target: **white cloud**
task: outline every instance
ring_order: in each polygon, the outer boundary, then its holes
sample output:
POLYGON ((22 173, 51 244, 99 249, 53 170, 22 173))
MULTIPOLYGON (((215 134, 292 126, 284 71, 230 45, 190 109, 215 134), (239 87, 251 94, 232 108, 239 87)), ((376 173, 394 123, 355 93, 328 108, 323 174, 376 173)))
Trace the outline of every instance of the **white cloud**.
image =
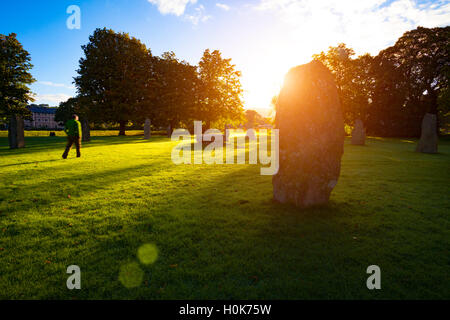
POLYGON ((182 16, 188 4, 194 4, 198 1, 196 0, 148 0, 150 3, 157 6, 160 13, 165 14, 173 14, 177 16, 182 16))
POLYGON ((293 41, 298 45, 311 47, 316 50, 326 49, 329 45, 334 45, 340 42, 345 42, 348 46, 352 47, 359 53, 369 52, 374 54, 391 44, 406 31, 421 26, 428 27, 441 26, 450 24, 450 2, 446 0, 439 0, 435 1, 427 0, 419 2, 414 0, 395 0, 390 3, 385 0, 363 0, 359 1, 347 0, 261 0, 256 9, 272 12, 279 17, 280 21, 287 24, 290 28, 285 37, 287 41, 293 41))
POLYGON ((55 83, 48 81, 39 81, 38 84, 47 85, 45 86, 59 87, 63 87, 69 89, 74 89, 76 88, 72 85, 68 85, 59 83, 55 83))
POLYGON ((220 3, 216 3, 216 6, 221 9, 227 11, 231 10, 230 9, 230 7, 228 5, 220 3))
POLYGON ((194 25, 198 25, 199 22, 205 22, 211 18, 213 18, 211 16, 206 14, 205 9, 203 5, 198 5, 200 6, 196 7, 193 14, 186 14, 183 16, 185 20, 189 21, 190 22, 194 25))
POLYGON ((172 14, 178 16, 182 16, 183 20, 191 22, 195 26, 199 24, 199 22, 205 22, 211 18, 211 16, 206 14, 205 7, 202 5, 197 6, 192 13, 185 13, 186 9, 189 4, 196 4, 198 0, 148 0, 148 2, 152 4, 157 6, 160 13, 163 14, 172 14))
POLYGON ((62 93, 57 93, 55 94, 38 94, 34 95, 35 100, 36 101, 32 103, 38 104, 42 103, 55 104, 59 104, 59 103, 67 100, 72 97, 72 96, 62 93))

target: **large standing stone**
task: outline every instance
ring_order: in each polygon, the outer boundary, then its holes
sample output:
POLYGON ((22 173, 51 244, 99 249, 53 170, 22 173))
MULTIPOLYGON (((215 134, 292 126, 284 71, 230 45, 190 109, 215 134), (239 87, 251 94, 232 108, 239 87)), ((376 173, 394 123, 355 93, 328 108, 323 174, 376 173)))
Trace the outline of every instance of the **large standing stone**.
POLYGON ((144 126, 144 139, 150 139, 151 135, 151 123, 150 119, 146 118, 144 126))
POLYGON ((343 154, 344 134, 344 126, 341 108, 335 83, 329 70, 318 61, 313 62, 293 68, 287 74, 284 85, 277 100, 276 126, 279 130, 279 162, 279 172, 273 176, 273 192, 275 200, 284 203, 292 203, 299 207, 305 207, 327 203, 331 192, 337 183, 340 172, 341 158, 343 154))
POLYGON ((25 146, 24 131, 24 121, 21 116, 17 115, 12 115, 9 123, 8 130, 9 144, 11 149, 20 148, 26 147, 25 146))
POLYGON ((88 119, 81 119, 82 135, 82 141, 85 142, 90 141, 90 128, 88 119))
POLYGON ((435 114, 426 113, 422 121, 422 127, 421 136, 416 148, 416 152, 429 153, 438 153, 438 146, 437 123, 437 118, 435 114))
POLYGON ((356 145, 364 145, 365 143, 365 137, 366 137, 365 133, 365 129, 363 123, 360 119, 357 119, 354 124, 354 127, 352 131, 351 144, 356 145))

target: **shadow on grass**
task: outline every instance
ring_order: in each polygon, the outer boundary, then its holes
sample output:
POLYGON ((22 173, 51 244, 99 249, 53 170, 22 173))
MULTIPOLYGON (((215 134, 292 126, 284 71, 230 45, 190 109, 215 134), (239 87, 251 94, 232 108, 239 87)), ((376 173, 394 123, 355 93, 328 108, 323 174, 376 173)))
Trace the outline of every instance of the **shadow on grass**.
MULTIPOLYGON (((90 237, 82 240, 90 245, 70 253, 69 259, 82 258, 82 265, 95 270, 90 278, 89 290, 81 290, 80 296, 86 298, 242 298, 330 298, 360 298, 364 289, 349 289, 365 283, 363 279, 349 277, 355 270, 365 276, 366 261, 380 253, 377 237, 367 238, 363 244, 352 239, 348 218, 358 212, 358 204, 331 201, 328 205, 301 210, 291 205, 278 204, 272 200, 271 179, 259 175, 259 166, 242 165, 238 170, 234 164, 229 171, 221 166, 223 172, 211 174, 209 166, 193 170, 175 171, 176 180, 165 179, 160 187, 140 185, 144 201, 152 200, 152 191, 161 189, 163 204, 156 202, 148 206, 136 206, 126 211, 122 208, 109 208, 99 217, 70 217, 84 224, 95 218, 105 221, 100 230, 94 223, 86 227, 90 237), (142 286, 134 290, 124 289, 117 280, 119 266, 125 261, 136 258, 136 251, 143 243, 155 241, 160 249, 160 257, 156 264, 146 269, 146 278, 155 275, 149 287, 142 286), (195 187, 170 188, 180 182, 198 182, 195 187), (126 226, 117 213, 131 217, 126 226), (166 297, 157 290, 168 285, 166 297), (248 280, 253 274, 263 281, 248 280), (207 179, 199 179, 197 175, 208 175, 207 179)), ((70 178, 79 182, 74 188, 80 201, 87 193, 100 191, 125 180, 173 170, 174 166, 167 158, 145 164, 90 173, 77 173, 70 178)), ((40 188, 47 188, 52 191, 51 205, 56 206, 67 201, 67 191, 51 189, 67 183, 67 177, 57 177, 54 172, 43 187, 42 182, 20 187, 20 196, 25 196, 40 188)), ((132 142, 167 142, 167 138, 153 138, 149 141, 134 137, 95 137, 92 144, 118 144, 132 142)), ((70 240, 80 239, 84 228, 70 233, 72 239, 65 236, 51 238, 52 243, 45 250, 58 250, 70 240)), ((46 220, 46 229, 50 232, 60 228, 55 218, 46 220)), ((52 298, 69 297, 66 289, 57 292, 40 294, 52 298)), ((29 210, 30 201, 24 202, 15 208, 29 210)), ((49 204, 36 202, 36 210, 45 209, 49 204)), ((29 229, 17 229, 18 240, 20 233, 29 229)), ((64 283, 64 271, 58 283, 64 283)), ((62 214, 56 217, 62 220, 67 218, 62 214)), ((9 234, 12 239, 16 234, 9 234)), ((33 241, 27 236, 26 241, 33 241)))
MULTIPOLYGON (((47 187, 54 197, 61 195, 61 201, 67 201, 66 195, 63 189, 73 189, 72 195, 80 196, 102 189, 106 189, 109 185, 123 181, 132 177, 137 177, 150 176, 165 169, 164 163, 168 164, 166 160, 156 160, 144 165, 131 166, 113 170, 109 169, 102 171, 97 171, 94 173, 83 173, 75 174, 72 172, 66 175, 61 176, 58 172, 58 170, 54 169, 48 181, 40 181, 34 184, 28 184, 17 187, 13 187, 19 189, 20 194, 27 196, 33 193, 34 190, 44 191, 47 187), (72 181, 77 181, 76 185, 67 182, 72 181), (56 179, 55 176, 60 176, 56 179)), ((53 160, 43 161, 41 162, 60 161, 65 160, 53 160)), ((28 204, 24 201, 24 210, 28 204)), ((53 205, 58 205, 58 202, 52 202, 53 205)), ((10 179, 14 176, 5 176, 10 179)), ((46 172, 49 168, 43 168, 46 172)), ((43 203, 46 207, 49 203, 43 203)), ((36 203, 36 204, 39 209, 39 203, 36 203)), ((63 167, 61 171, 66 171, 63 167)))
POLYGON ((63 159, 50 159, 52 160, 35 161, 28 162, 16 163, 10 164, 0 165, 0 167, 7 167, 23 165, 32 164, 46 163, 51 162, 60 161, 63 159))
MULTIPOLYGON (((26 144, 25 148, 15 149, 9 149, 8 144, 8 139, 3 137, 0 140, 0 156, 13 156, 37 152, 48 151, 61 150, 61 155, 64 150, 67 140, 65 137, 26 137, 26 144)), ((116 145, 132 143, 144 143, 167 142, 168 138, 161 136, 153 136, 150 140, 146 140, 141 136, 100 136, 96 137, 91 137, 91 141, 87 142, 82 142, 82 148, 96 147, 100 145, 116 145)))

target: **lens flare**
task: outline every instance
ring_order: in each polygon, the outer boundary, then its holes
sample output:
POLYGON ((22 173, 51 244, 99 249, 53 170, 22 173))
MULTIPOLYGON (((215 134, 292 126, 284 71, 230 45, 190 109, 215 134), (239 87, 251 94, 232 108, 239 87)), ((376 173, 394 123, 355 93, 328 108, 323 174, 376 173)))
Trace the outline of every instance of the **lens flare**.
POLYGON ((144 244, 138 249, 137 256, 141 263, 145 265, 153 264, 157 259, 158 255, 158 250, 155 244, 144 244))
POLYGON ((137 262, 132 262, 124 265, 120 268, 119 279, 120 282, 128 289, 137 287, 142 283, 144 275, 144 273, 137 262))

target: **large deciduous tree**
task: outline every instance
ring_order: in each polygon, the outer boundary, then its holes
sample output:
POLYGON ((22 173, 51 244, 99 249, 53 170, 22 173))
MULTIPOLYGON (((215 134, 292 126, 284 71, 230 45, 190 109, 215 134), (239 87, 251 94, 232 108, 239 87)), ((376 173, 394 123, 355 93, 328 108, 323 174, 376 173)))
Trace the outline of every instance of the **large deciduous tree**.
POLYGON ((77 97, 73 97, 68 99, 67 101, 61 102, 56 110, 55 117, 55 121, 59 122, 63 124, 70 119, 71 119, 74 114, 78 114, 82 127, 82 141, 90 141, 90 129, 89 120, 90 110, 87 105, 87 103, 83 103, 82 98, 77 97))
POLYGON ((313 58, 320 61, 331 71, 334 76, 344 116, 345 124, 352 125, 356 119, 366 120, 368 110, 371 99, 372 89, 374 80, 371 74, 370 69, 373 58, 370 54, 365 54, 356 58, 352 58, 355 54, 354 50, 342 43, 335 47, 329 47, 328 51, 313 55, 313 58))
POLYGON ((9 121, 8 133, 10 148, 15 148, 24 146, 23 135, 23 118, 29 118, 31 114, 27 107, 28 101, 34 101, 32 94, 28 85, 35 81, 29 71, 32 67, 30 55, 16 38, 16 34, 12 33, 8 35, 0 34, 0 119, 9 121))
POLYGON ((199 63, 200 91, 200 105, 197 116, 206 123, 206 129, 211 128, 211 123, 215 121, 227 119, 228 120, 235 120, 243 118, 243 104, 241 98, 243 92, 240 81, 241 72, 236 70, 230 59, 226 59, 222 58, 221 54, 217 49, 212 52, 208 49, 206 49, 199 63))
POLYGON ((90 37, 87 45, 82 46, 85 56, 79 62, 78 76, 74 78, 78 93, 82 100, 89 105, 90 113, 96 117, 92 120, 119 123, 119 135, 125 135, 125 128, 129 120, 141 119, 142 110, 150 109, 154 96, 154 78, 152 65, 153 58, 149 49, 137 39, 125 33, 118 33, 105 29, 96 29, 90 37))
POLYGON ((443 106, 442 99, 448 89, 449 82, 448 69, 450 65, 450 26, 439 28, 425 28, 421 27, 407 32, 392 46, 380 52, 373 63, 373 72, 376 78, 374 93, 374 100, 370 110, 370 119, 368 129, 372 134, 396 136, 420 136, 421 121, 425 113, 438 114, 439 105, 443 106))
POLYGON ((266 123, 266 121, 257 111, 253 110, 246 110, 245 113, 245 126, 247 129, 254 128, 257 126, 262 125, 266 123))
POLYGON ((179 61, 173 52, 166 52, 160 57, 155 58, 154 66, 155 76, 157 80, 157 84, 156 89, 157 93, 151 114, 146 114, 147 117, 153 118, 155 123, 169 126, 171 130, 178 126, 189 127, 194 118, 199 99, 199 80, 196 66, 192 66, 184 61, 179 61))

